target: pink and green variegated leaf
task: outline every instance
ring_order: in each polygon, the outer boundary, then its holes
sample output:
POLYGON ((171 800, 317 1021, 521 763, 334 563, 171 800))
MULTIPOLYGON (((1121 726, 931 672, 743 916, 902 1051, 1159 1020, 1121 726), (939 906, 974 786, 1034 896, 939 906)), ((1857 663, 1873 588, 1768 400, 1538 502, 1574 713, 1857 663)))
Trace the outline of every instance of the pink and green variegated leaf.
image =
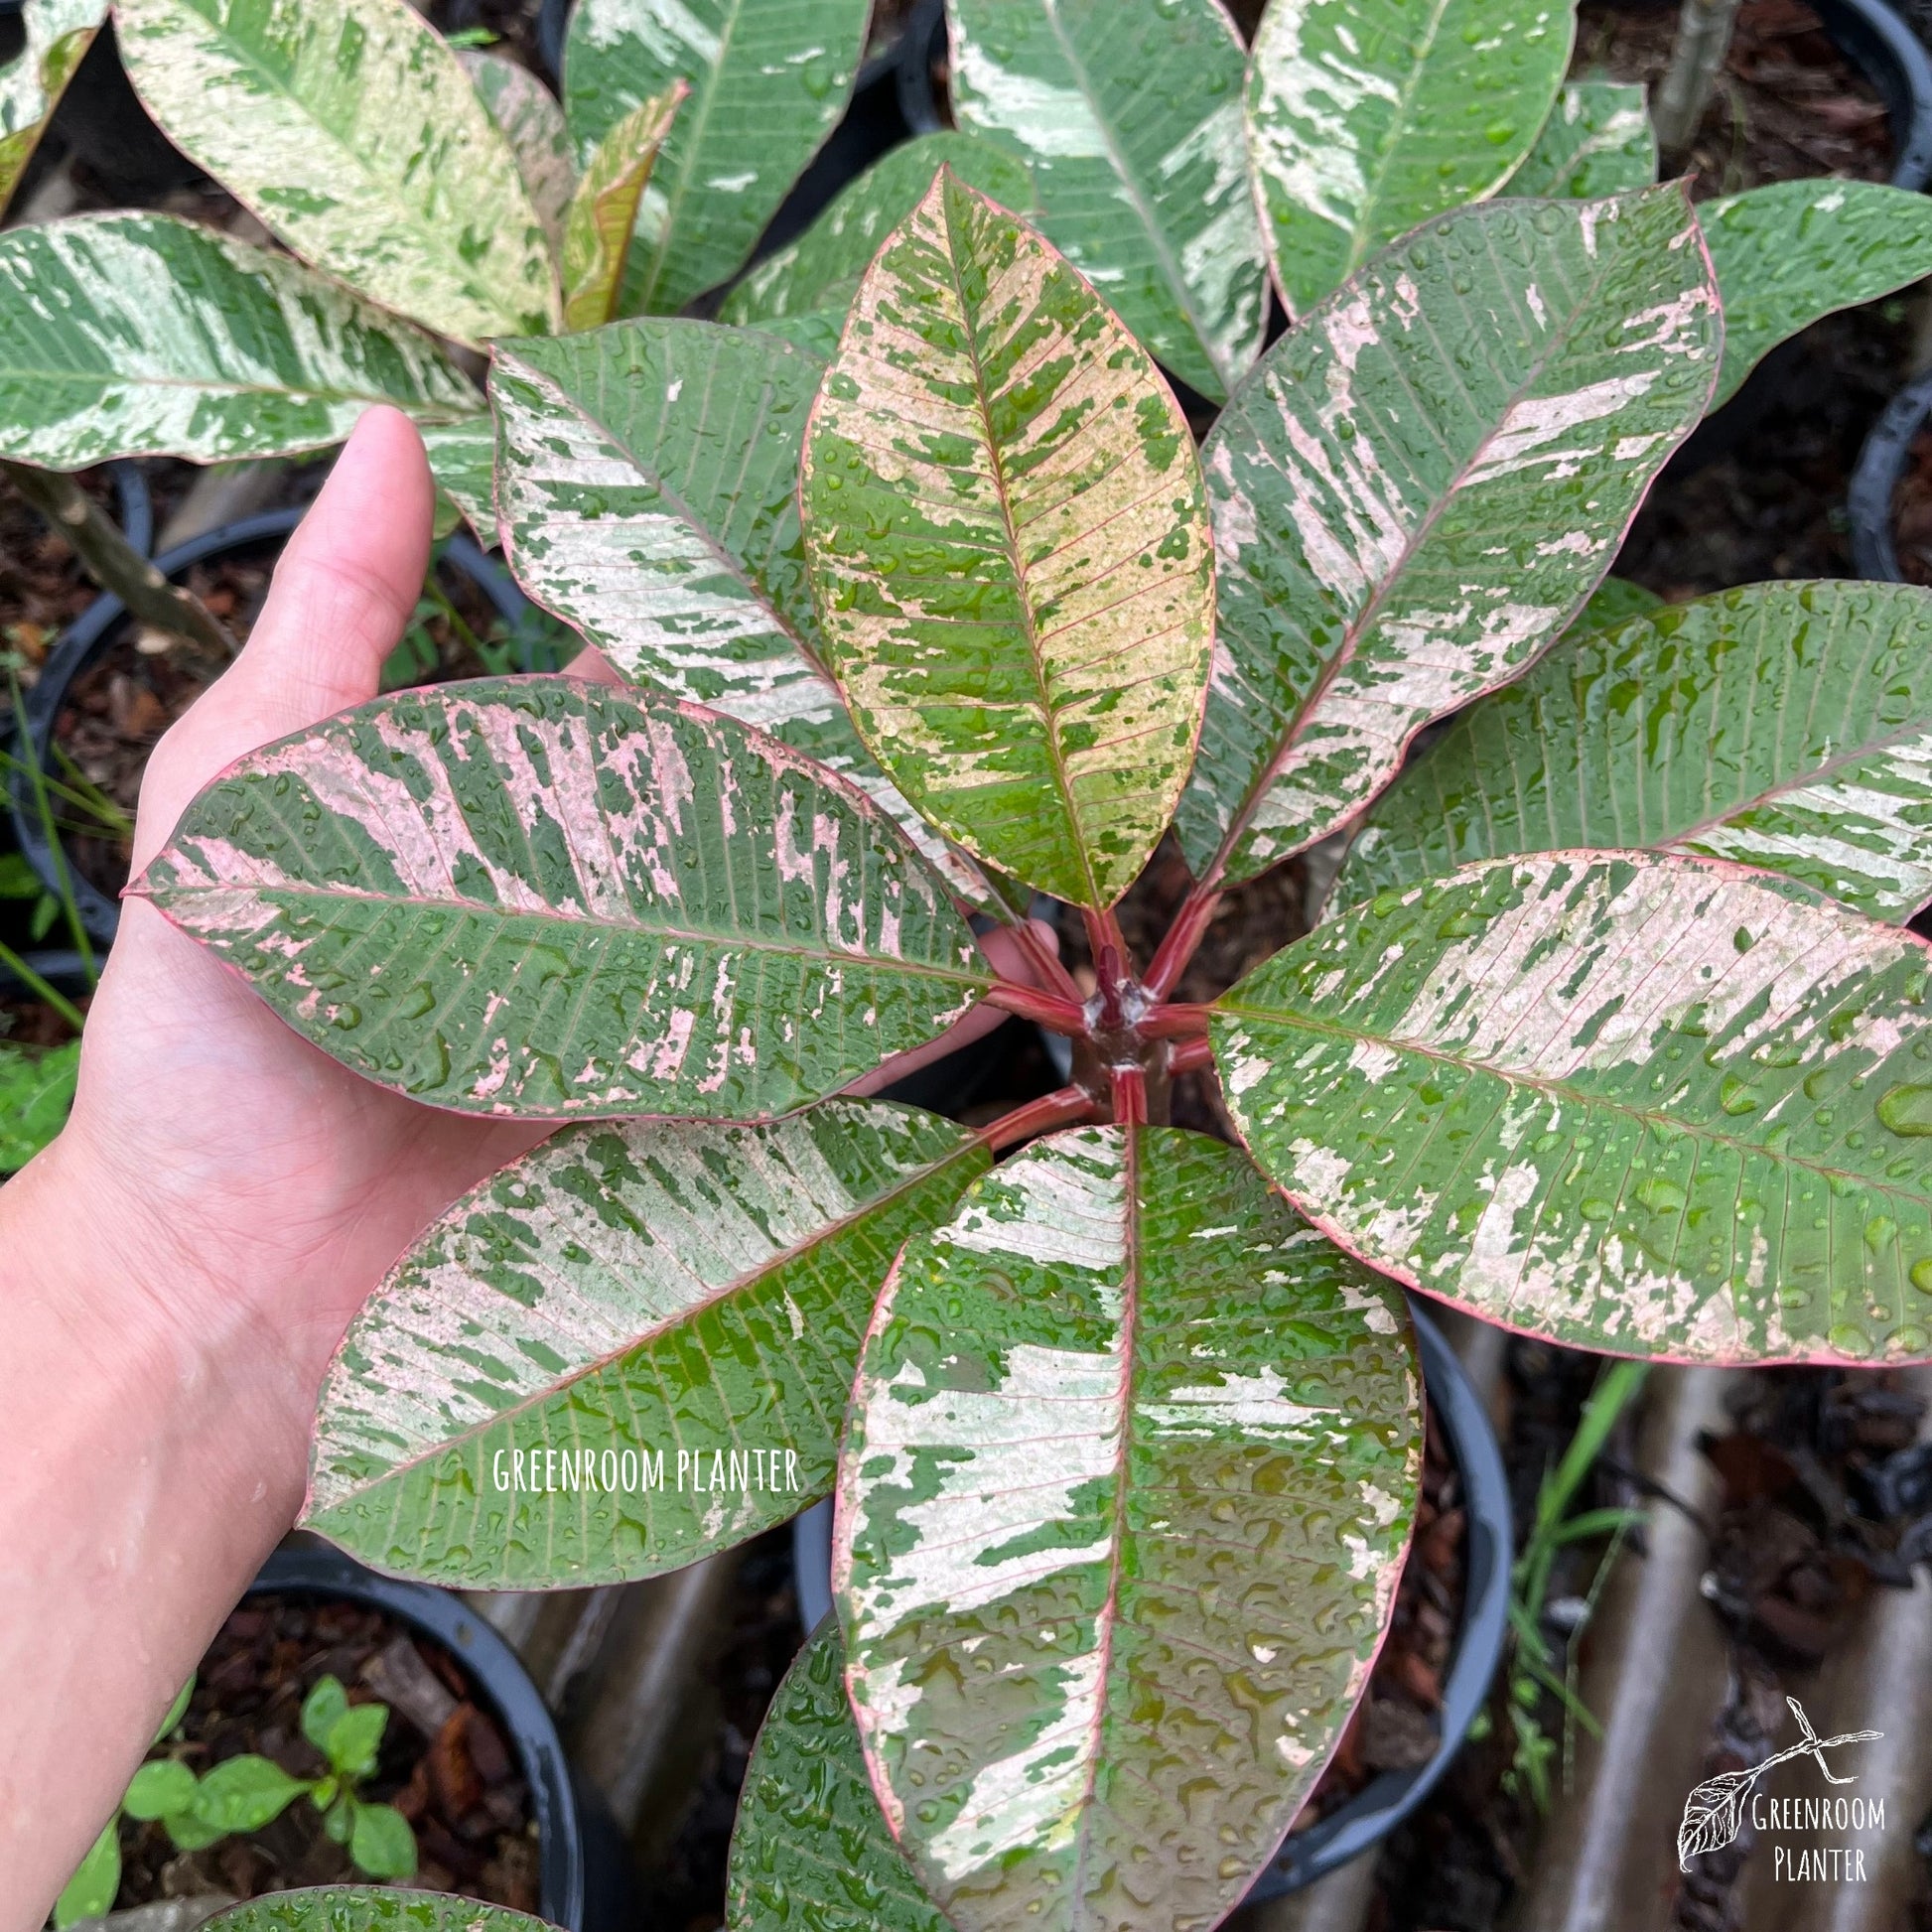
POLYGON ((38 147, 66 87, 107 14, 106 0, 27 0, 15 11, 24 31, 24 44, 12 62, 0 70, 0 213, 4 212, 38 147))
POLYGON ((764 1127, 679 1121, 573 1126, 478 1185, 416 1242, 352 1323, 323 1388, 305 1522, 378 1568, 446 1584, 517 1588, 606 1584, 662 1574, 776 1525, 831 1489, 844 1407, 876 1297, 902 1240, 943 1220, 990 1158, 980 1138, 937 1117, 881 1103, 832 1099, 764 1127))
POLYGON ((1725 863, 1678 856, 1582 852, 1493 860, 1357 906, 1250 974, 1221 1000, 1211 1031, 1229 1109, 1258 1162, 1319 1225, 1374 1266, 1508 1325, 1595 1350, 1706 1361, 1889 1360, 1932 1357, 1932 951, 1915 936, 1875 924, 1790 885, 1725 863))
POLYGON ((1588 79, 1565 83, 1533 147, 1502 191, 1511 198, 1538 197, 1590 200, 1652 185, 1658 176, 1658 151, 1643 85, 1588 79))
POLYGON ((1094 907, 1109 905, 1130 886, 1164 831, 1192 758, 1212 638, 1214 574, 1199 471, 1183 414, 1147 354, 1066 262, 1023 224, 943 170, 912 215, 889 237, 862 284, 808 429, 802 495, 810 576, 829 661, 867 746, 916 810, 969 851, 1038 890, 1094 907))
POLYGON ((870 758, 822 664, 822 643, 806 581, 796 486, 806 418, 824 368, 815 357, 760 333, 694 320, 632 319, 576 338, 524 341, 498 349, 491 374, 504 542, 516 575, 535 600, 579 628, 625 677, 693 700, 763 730, 850 779, 899 823, 960 897, 984 906, 993 896, 979 869, 930 831, 870 758))
POLYGON ((1419 1386, 1398 1294, 1311 1230, 1233 1148, 1173 1129, 1109 1127, 1037 1142, 973 1185, 948 1225, 909 1240, 881 1299, 854 1390, 838 1480, 834 1576, 852 1702, 876 1791, 913 1870, 960 1932, 1028 1925, 1049 1932, 1141 1932, 1217 1923, 1272 1854, 1350 1717, 1385 1627, 1413 1510, 1420 1452, 1419 1386))
POLYGON ((639 206, 663 142, 690 88, 680 80, 626 114, 595 147, 566 211, 560 258, 566 331, 597 328, 616 317, 639 206))
POLYGON ((561 248, 564 218, 578 176, 561 103, 532 71, 506 57, 482 50, 463 50, 458 56, 487 113, 505 135, 530 202, 541 221, 554 254, 561 248))
POLYGON ((1465 862, 1530 850, 1649 847, 1731 859, 1797 880, 1877 919, 1904 920, 1932 898, 1932 593, 1914 586, 1832 582, 1763 584, 1696 601, 1565 642, 1515 684, 1472 707, 1381 798, 1351 849, 1335 890, 1342 903, 1413 884, 1465 862))
POLYGON ((394 694, 247 756, 197 799, 136 890, 238 970, 292 1027, 363 1077, 447 1109, 529 1118, 666 1114, 738 1120, 782 1113, 828 1093, 943 1030, 990 984, 968 931, 938 881, 883 814, 821 767, 732 721, 687 705, 560 678, 506 678, 394 694))
POLYGON ((405 0, 303 0, 297 5, 241 0, 116 0, 118 49, 143 103, 173 141, 227 188, 296 253, 382 305, 459 341, 546 331, 558 322, 558 294, 548 243, 507 141, 447 44, 405 0))
POLYGON ((837 1620, 829 1615, 796 1658, 771 1701, 747 1770, 732 1840, 727 1881, 727 1932, 953 1932, 904 1862, 873 1791, 844 1684, 845 1656, 837 1620))
POLYGON ((1447 215, 1386 251, 1273 348, 1221 417, 1203 449, 1219 561, 1219 636, 1199 758, 1176 819, 1183 850, 1196 871, 1247 879, 1342 826, 1397 774, 1407 743, 1426 724, 1516 675, 1566 628, 1603 573, 1651 481, 1701 416, 1718 369, 1721 328, 1716 289, 1681 186, 1594 203, 1499 203, 1447 215))

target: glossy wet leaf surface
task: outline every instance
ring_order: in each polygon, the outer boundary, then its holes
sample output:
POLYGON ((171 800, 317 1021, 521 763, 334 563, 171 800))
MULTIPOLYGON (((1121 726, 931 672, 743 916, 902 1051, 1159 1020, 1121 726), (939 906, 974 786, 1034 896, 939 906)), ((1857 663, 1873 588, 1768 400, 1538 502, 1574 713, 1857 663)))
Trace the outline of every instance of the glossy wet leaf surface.
POLYGON ((1643 85, 1593 79, 1566 81, 1532 149, 1501 190, 1508 197, 1546 197, 1589 200, 1648 186, 1658 178, 1658 150, 1643 85))
POLYGON ((1234 1148, 1174 1129, 1091 1128, 1036 1142, 974 1185, 947 1226, 909 1241, 882 1300, 854 1392, 839 1479, 833 1572, 854 1710, 877 1788, 909 1863, 957 1927, 1135 1928, 1212 1924, 1238 1900, 1311 1787, 1362 1690, 1386 1620, 1413 1508, 1421 1443, 1418 1386, 1398 1293, 1309 1230, 1234 1148))
POLYGON ((811 423, 802 484, 810 572, 828 661, 871 752, 918 812, 970 851, 1031 886, 1078 903, 1109 905, 1132 882, 1162 833, 1191 759, 1212 636, 1213 575, 1201 482, 1190 436, 1171 390, 1117 319, 1043 241, 975 192, 943 174, 867 274, 811 423))
POLYGON ((1598 203, 1498 203, 1444 217, 1388 251, 1272 348, 1202 447, 1218 554, 1219 634, 1199 759, 1176 819, 1182 848, 1198 876, 1224 854, 1230 880, 1248 879, 1343 824, 1397 774, 1408 742, 1422 726, 1514 676, 1567 627, 1607 567, 1648 485, 1701 415, 1719 362, 1720 316, 1689 207, 1678 187, 1598 203))
POLYGON ((1336 889, 1338 901, 1360 899, 1472 860, 1527 850, 1647 847, 1704 853, 1783 874, 1880 919, 1903 920, 1932 898, 1932 593, 1917 587, 1829 582, 1760 585, 1713 596, 1560 645, 1521 680, 1470 709, 1383 797, 1351 849, 1336 889))
POLYGON ((968 932, 937 880, 882 814, 809 761, 726 719, 667 701, 558 678, 507 678, 395 694, 250 755, 199 797, 139 886, 173 920, 234 966, 289 1024, 354 1071, 422 1101, 462 1111, 534 1117, 672 1114, 734 1119, 778 1113, 825 1094, 944 1029, 987 983, 968 932))
POLYGON ((1574 14, 1551 0, 1272 0, 1257 31, 1245 88, 1248 142, 1276 277, 1293 315, 1304 313, 1343 283, 1382 245, 1430 217, 1495 193, 1530 152, 1561 89, 1574 36, 1574 14))
POLYGON ((844 1685, 844 1652, 836 1618, 828 1616, 793 1661, 771 1702, 748 1765, 732 1842, 727 1883, 727 1932, 950 1932, 950 1924, 931 1903, 899 1852, 873 1792, 844 1685))
POLYGON ((844 1408, 877 1293, 903 1238, 941 1221, 990 1157, 968 1131, 913 1109, 830 1099, 767 1127, 672 1121, 570 1127, 458 1201, 407 1253, 353 1322, 323 1389, 304 1522, 382 1570, 448 1584, 522 1588, 609 1583, 662 1574, 783 1522, 830 1489, 844 1408))
POLYGON ((558 321, 557 291, 546 239, 509 146, 451 50, 404 0, 315 0, 264 6, 256 0, 121 0, 115 10, 120 54, 143 103, 175 144, 217 179, 298 254, 385 306, 461 342, 543 331, 558 321))
POLYGON ((739 270, 786 194, 843 113, 867 29, 869 0, 580 0, 572 7, 564 67, 564 105, 581 162, 626 113, 682 78, 693 91, 667 141, 643 201, 626 277, 623 314, 670 314, 739 270))
POLYGON ((1222 400, 1259 351, 1266 319, 1266 264, 1247 173, 1240 100, 1245 56, 1219 0, 948 0, 951 98, 958 121, 1031 165, 1039 187, 1042 232, 1084 273, 1150 352, 1210 400, 1222 400))
POLYGON ((1220 1001, 1212 1038, 1230 1111, 1257 1160, 1310 1215, 1372 1265, 1511 1326, 1593 1350, 1704 1361, 1922 1359, 1932 1355, 1932 955, 1925 943, 1780 882, 1709 860, 1641 854, 1571 853, 1496 860, 1359 905, 1251 973, 1220 1001))
POLYGON ((545 1932, 547 1922, 523 1913, 463 1898, 410 1889, 361 1885, 323 1887, 276 1892, 237 1905, 205 1922, 219 1932, 545 1932))
POLYGON ((987 884, 920 821, 867 753, 821 663, 823 649, 806 580, 796 492, 805 422, 823 370, 818 360, 762 334, 699 321, 636 319, 576 338, 518 343, 497 352, 490 385, 499 430, 500 505, 507 556, 521 584, 539 603, 581 629, 624 676, 706 705, 765 731, 853 780, 904 827, 963 897, 983 902, 987 884))
POLYGON ((526 192, 555 253, 561 244, 563 219, 577 180, 574 157, 560 102, 534 73, 509 58, 483 50, 464 50, 459 57, 487 112, 508 141, 526 192))
POLYGON ((917 137, 891 150, 844 190, 800 237, 759 262, 734 288, 720 309, 721 321, 762 327, 823 316, 829 321, 828 359, 860 281, 886 235, 907 218, 927 193, 940 166, 1011 211, 1031 219, 1036 195, 1030 167, 988 139, 951 130, 917 137))
POLYGON ((388 401, 418 416, 452 418, 480 413, 478 389, 428 337, 287 258, 163 214, 82 215, 0 234, 0 455, 50 468, 74 471, 115 456, 177 455, 211 461, 299 452, 341 441, 369 404, 388 401))
POLYGON ((1891 293, 1932 273, 1932 204, 1921 194, 1870 182, 1816 179, 1775 183, 1703 205, 1698 214, 1723 298, 1725 326, 1724 362, 1714 407, 1727 400, 1766 351, 1827 314, 1891 293))

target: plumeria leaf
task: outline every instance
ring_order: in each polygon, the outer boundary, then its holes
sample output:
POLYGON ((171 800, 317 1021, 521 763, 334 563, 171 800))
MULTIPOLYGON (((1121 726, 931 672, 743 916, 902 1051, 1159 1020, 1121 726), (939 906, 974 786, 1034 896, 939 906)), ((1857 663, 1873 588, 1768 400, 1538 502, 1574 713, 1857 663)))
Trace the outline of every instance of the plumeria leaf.
POLYGON ((943 1218, 990 1158, 976 1136, 927 1114, 875 1102, 828 1100, 767 1127, 678 1122, 572 1127, 479 1185, 417 1242, 355 1320, 323 1391, 306 1522, 370 1563, 443 1583, 524 1587, 616 1582, 661 1574, 782 1522, 830 1489, 843 1411, 874 1301, 900 1242, 943 1218))
POLYGON ((577 183, 574 155, 561 104, 539 78, 520 64, 488 51, 463 50, 458 56, 486 110, 507 140, 532 207, 543 225, 553 253, 561 251, 564 215, 577 183))
POLYGON ((429 338, 294 261, 168 215, 115 213, 80 216, 0 233, 0 455, 52 469, 76 470, 121 455, 177 455, 207 462, 290 453, 338 443, 371 403, 386 402, 433 420, 479 413, 477 388, 429 338))
POLYGON ((1658 179, 1658 147, 1643 85, 1602 80, 1567 81, 1528 155, 1510 178, 1503 192, 1512 197, 1542 197, 1591 200, 1648 186, 1658 179))
POLYGON ((1335 891, 1342 903, 1413 883, 1466 861, 1540 849, 1649 847, 1725 857, 1795 879, 1875 918, 1903 921, 1932 898, 1932 592, 1909 586, 1779 582, 1724 593, 1564 643, 1518 682, 1472 708, 1383 796, 1351 850, 1335 891))
POLYGON ((107 0, 26 0, 16 11, 24 30, 24 45, 15 59, 0 70, 0 214, 4 211, 34 155, 67 85, 107 13, 107 0))
POLYGON ((1823 316, 1882 296, 1932 274, 1932 203, 1918 193, 1875 183, 1825 178, 1779 182, 1702 205, 1697 211, 1723 299, 1725 348, 1713 408, 1729 399, 1765 352, 1823 316))
POLYGON ((1120 323, 1045 242, 944 172, 909 220, 890 237, 865 280, 812 420, 801 486, 810 570, 827 654, 865 743, 917 811, 971 852, 1035 888, 1093 907, 1112 903, 1133 881, 1163 832, 1192 756, 1214 624, 1212 556, 1194 447, 1172 391, 1120 323))
POLYGON ((828 1616, 794 1661, 771 1702, 748 1766, 732 1841, 727 1883, 727 1932, 953 1932, 904 1862, 872 1788, 844 1684, 845 1657, 836 1619, 828 1616))
POLYGON ((1292 314, 1301 315, 1350 278, 1374 251, 1427 218, 1494 194, 1530 153, 1561 91, 1575 31, 1575 10, 1551 0, 1403 0, 1369 11, 1353 0, 1272 0, 1257 30, 1246 89, 1248 141, 1274 273, 1292 314))
POLYGON ((639 206, 664 140, 690 88, 680 80, 645 101, 618 122, 593 149, 567 211, 561 256, 566 330, 592 329, 612 320, 617 312, 639 206))
POLYGON ((1419 1387, 1399 1296, 1304 1225, 1234 1148, 1173 1129, 1113 1127, 1066 1133, 1035 1144, 974 1185, 947 1226, 909 1240, 882 1297, 855 1385, 839 1478, 833 1574, 858 1728, 890 1826, 935 1902, 960 1929, 1210 1926, 1236 1903, 1307 1796, 1363 1689, 1390 1610, 1415 1499, 1420 1448, 1419 1387))
POLYGON ((1508 1325, 1594 1350, 1702 1361, 1875 1360, 1932 1356, 1932 951, 1917 937, 1872 922, 1786 883, 1703 858, 1587 852, 1496 859, 1356 907, 1260 967, 1222 998, 1212 1036, 1230 1111, 1258 1161, 1320 1225, 1374 1266, 1508 1325))
POLYGON ((922 136, 895 148, 845 189, 801 237, 758 263, 734 288, 719 311, 723 322, 768 329, 786 324, 812 332, 800 346, 817 347, 828 360, 861 280, 887 234, 912 214, 942 165, 996 203, 1025 217, 1033 214, 1035 193, 1030 167, 987 139, 947 130, 922 136))
POLYGON ((119 51, 142 101, 172 140, 239 199, 296 252, 381 304, 459 341, 545 331, 559 319, 554 272, 544 232, 507 140, 478 96, 456 55, 405 0, 304 0, 300 6, 263 7, 238 0, 116 0, 119 51))
POLYGON ((642 203, 624 285, 624 313, 671 314, 742 267, 783 198, 843 112, 868 27, 869 0, 578 0, 571 13, 564 70, 566 114, 581 162, 633 109, 682 78, 693 90, 663 149, 642 203))
POLYGON ((555 1932, 543 1920, 474 1899, 385 1886, 335 1886, 274 1892, 242 1903, 206 1922, 212 1932, 555 1932))
POLYGON ((1183 850, 1199 876, 1224 859, 1229 880, 1247 879, 1341 826, 1397 774, 1407 743, 1422 726, 1514 676, 1566 628, 1607 566, 1650 483, 1702 414, 1718 364, 1721 324, 1716 295, 1681 187, 1593 203, 1501 202, 1446 216, 1386 252, 1274 346, 1202 448, 1219 557, 1219 637, 1199 759, 1176 819, 1183 850))
POLYGON ((502 529, 513 568, 532 598, 582 630, 622 674, 751 723, 851 779, 906 829, 956 893, 977 904, 990 900, 986 879, 926 827, 872 760, 822 665, 822 645, 806 580, 796 490, 805 422, 823 370, 818 360, 760 334, 694 321, 644 318, 566 340, 522 342, 498 351, 490 385, 500 436, 502 529))
POLYGON ((960 122, 1031 163, 1038 185, 1042 231, 1091 280, 1152 354, 1204 396, 1221 401, 1261 349, 1267 307, 1265 254, 1248 179, 1240 107, 1244 53, 1219 0, 950 0, 952 100, 960 122))
POLYGON ((430 467, 438 489, 456 506, 483 544, 494 545, 498 537, 493 497, 495 447, 495 426, 488 411, 479 411, 449 422, 419 425, 430 467))
POLYGON ((743 1118, 785 1111, 828 1092, 941 1031, 990 983, 968 932, 936 879, 883 815, 825 771, 730 720, 667 700, 557 678, 503 678, 395 693, 245 757, 198 798, 135 890, 240 971, 291 1027, 376 1083, 455 1110, 535 1118, 634 1114, 743 1118))
POLYGON ((20 1169, 55 1138, 67 1120, 76 1085, 79 1047, 78 1040, 43 1051, 0 1039, 0 1175, 20 1169))

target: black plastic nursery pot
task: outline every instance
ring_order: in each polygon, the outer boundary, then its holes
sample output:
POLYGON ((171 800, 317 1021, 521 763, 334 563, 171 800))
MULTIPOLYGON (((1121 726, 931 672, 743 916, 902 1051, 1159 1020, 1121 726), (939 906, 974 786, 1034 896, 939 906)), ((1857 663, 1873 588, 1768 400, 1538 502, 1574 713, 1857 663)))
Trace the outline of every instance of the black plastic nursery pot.
MULTIPOLYGON (((1425 1307, 1412 1296, 1410 1309, 1421 1353, 1427 1402, 1440 1427, 1460 1481, 1466 1520, 1462 1613, 1443 1691, 1438 1748, 1423 1764, 1382 1774, 1317 1824, 1289 1838, 1252 1886, 1245 1903, 1259 1903, 1303 1888, 1368 1852, 1419 1809, 1452 1762, 1485 1701, 1501 1656, 1506 1630, 1514 1528, 1503 1458, 1482 1399, 1425 1307)), ((832 1506, 828 1499, 795 1519, 793 1534, 795 1584, 802 1623, 809 1633, 830 1609, 832 1506)))
MULTIPOLYGON (((76 679, 92 666, 115 641, 128 615, 119 599, 103 594, 62 635, 42 667, 38 683, 26 694, 18 727, 21 759, 46 765, 57 720, 76 679)), ((211 530, 158 557, 157 566, 172 579, 180 579, 193 565, 279 547, 300 523, 306 507, 298 505, 269 511, 211 530)), ((529 612, 528 602, 507 575, 465 533, 444 544, 440 564, 470 581, 505 621, 514 624, 529 612)), ((16 771, 10 785, 9 800, 18 846, 49 890, 58 891, 60 882, 47 830, 36 811, 29 779, 16 771)), ((81 920, 90 940, 103 949, 111 943, 119 924, 119 907, 112 898, 69 869, 69 880, 81 920)), ((36 958, 29 962, 58 984, 57 975, 36 958)))
POLYGON ((541 1917, 568 1932, 630 1932, 632 1898, 624 1849, 599 1799, 576 1784, 550 1713, 510 1646, 458 1596, 435 1587, 378 1576, 332 1549, 304 1548, 277 1550, 249 1587, 244 1599, 270 1594, 345 1600, 381 1611, 413 1633, 432 1639, 455 1657, 483 1705, 501 1726, 527 1788, 538 1833, 541 1917))
POLYGON ((1905 472, 1916 436, 1932 415, 1932 371, 1913 380, 1893 398, 1867 436, 1849 486, 1847 504, 1854 569, 1860 578, 1888 582, 1907 581, 1899 564, 1894 521, 1894 494, 1905 472))

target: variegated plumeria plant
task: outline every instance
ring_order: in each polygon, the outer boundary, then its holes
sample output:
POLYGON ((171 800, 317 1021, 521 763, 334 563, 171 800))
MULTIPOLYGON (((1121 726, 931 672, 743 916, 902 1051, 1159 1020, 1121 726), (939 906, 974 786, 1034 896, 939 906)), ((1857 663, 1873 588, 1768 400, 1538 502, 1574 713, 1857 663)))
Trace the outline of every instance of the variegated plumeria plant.
POLYGON ((1927 948, 1897 924, 1932 893, 1932 595, 1903 587, 1777 584, 1653 613, 1602 577, 1647 487, 1724 379, 1721 298, 1693 209, 1675 186, 1591 201, 1500 201, 1444 215, 1372 258, 1269 351, 1197 453, 1172 391, 1094 288, 1026 224, 943 172, 866 269, 830 366, 761 332, 662 318, 497 346, 492 375, 502 538, 525 585, 635 682, 498 679, 390 696, 245 759, 196 802, 138 888, 343 1064, 436 1106, 566 1123, 452 1208, 403 1259, 351 1327, 323 1392, 305 1521, 379 1567, 464 1586, 546 1587, 648 1577, 754 1535, 835 1488, 837 1615, 788 1678, 753 1761, 733 1859, 734 1928, 1173 1927, 1214 1923, 1273 1853, 1349 1718, 1386 1625, 1416 1498, 1421 1399, 1399 1283, 1537 1332, 1632 1355, 1867 1362, 1932 1356, 1932 1035, 1927 948), (978 1132, 849 1091, 982 999, 1087 1041, 1094 1074, 978 1132), (1203 1011, 1173 993, 1223 890, 1362 820, 1333 917, 1203 1011), (1113 909, 1172 821, 1199 883, 1153 959, 1132 958, 1113 909), (1016 911, 1036 891, 1079 908, 1099 975, 1086 998, 1016 911), (1245 1149, 1160 1124, 1166 1081, 1213 1065, 1245 1149), (1035 980, 1002 980, 973 941, 968 910, 1016 922, 1035 980), (1417 731, 1527 671, 1392 785, 1417 731))

